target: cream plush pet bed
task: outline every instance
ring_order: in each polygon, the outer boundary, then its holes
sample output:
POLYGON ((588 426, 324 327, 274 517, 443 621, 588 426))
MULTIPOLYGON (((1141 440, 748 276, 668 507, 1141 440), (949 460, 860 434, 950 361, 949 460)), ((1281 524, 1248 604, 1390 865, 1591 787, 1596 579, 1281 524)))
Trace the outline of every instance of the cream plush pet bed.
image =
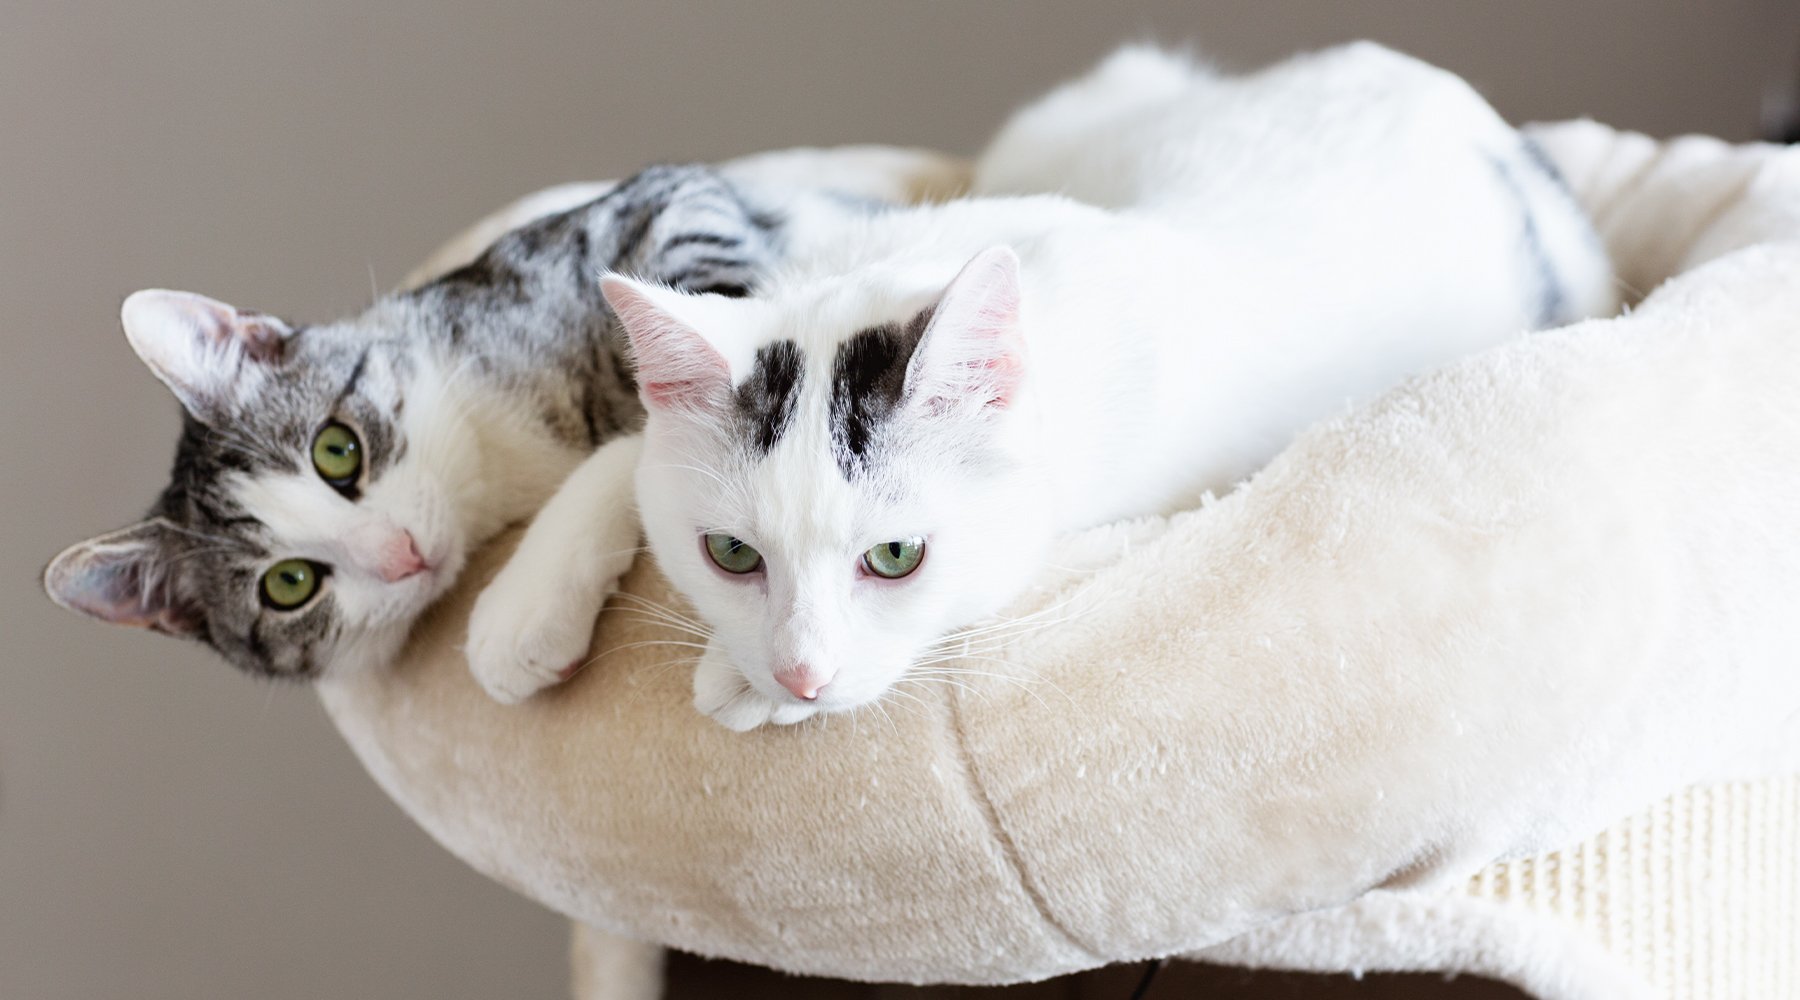
MULTIPOLYGON (((1626 317, 1533 335, 1423 378, 1305 435, 1248 485, 1196 512, 1098 529, 1069 540, 1067 569, 1015 612, 1058 621, 984 657, 958 686, 914 685, 883 712, 734 735, 692 710, 688 671, 647 641, 672 635, 615 599, 593 646, 609 654, 565 687, 510 709, 482 696, 457 649, 472 598, 510 546, 488 552, 391 671, 322 685, 328 711, 378 782, 444 846, 476 868, 584 924, 583 981, 605 993, 605 933, 801 972, 872 980, 1005 983, 1162 954, 1315 970, 1423 969, 1485 973, 1545 998, 1800 996, 1800 245, 1800 151, 1689 139, 1663 144, 1584 122, 1537 130, 1607 238, 1626 286, 1648 295, 1626 317)), ((954 188, 953 165, 868 151, 838 155, 935 188, 954 188)), ((509 223, 593 192, 555 192, 487 225, 435 263, 447 264, 509 223)), ((652 566, 637 567, 627 591, 664 604, 675 600, 652 566)), ((807 155, 804 169, 838 170, 832 154, 807 155)))

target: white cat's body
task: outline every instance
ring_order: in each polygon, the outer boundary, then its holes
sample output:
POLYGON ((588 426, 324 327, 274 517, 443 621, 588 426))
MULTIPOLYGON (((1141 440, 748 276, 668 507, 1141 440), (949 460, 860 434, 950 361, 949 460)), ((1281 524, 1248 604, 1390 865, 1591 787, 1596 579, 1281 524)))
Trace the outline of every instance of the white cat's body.
MULTIPOLYGON (((1522 138, 1458 77, 1375 45, 1357 44, 1295 59, 1249 77, 1217 77, 1152 50, 1130 49, 1017 115, 980 161, 974 182, 978 195, 1052 191, 1120 212, 1031 242, 1001 236, 1022 256, 1024 326, 1044 433, 1056 446, 1051 475, 1064 529, 1192 504, 1204 490, 1221 491, 1259 468, 1302 427, 1418 373, 1539 326, 1612 311, 1616 306, 1608 264, 1582 214, 1553 180, 1525 164, 1522 138), (1546 257, 1569 300, 1548 310, 1534 290, 1546 257), (1528 252, 1523 226, 1534 226, 1543 257, 1528 252), (1520 192, 1507 191, 1500 170, 1509 170, 1520 192)), ((937 288, 982 246, 974 233, 941 259, 937 288)))
POLYGON ((885 212, 809 244, 748 301, 686 295, 611 278, 606 290, 632 337, 649 418, 637 493, 652 551, 713 632, 696 678, 697 705, 734 729, 873 702, 919 661, 943 652, 940 637, 1002 609, 1052 556, 1055 532, 1187 506, 1248 476, 1308 424, 1424 370, 1535 328, 1615 308, 1606 258, 1574 205, 1514 131, 1457 77, 1372 45, 1355 45, 1291 61, 1249 78, 1222 79, 1155 50, 1128 49, 1015 117, 976 169, 977 199, 885 212), (876 578, 862 552, 904 538, 928 552, 903 579, 876 578), (707 539, 726 539, 760 559, 751 571, 723 571, 707 539))

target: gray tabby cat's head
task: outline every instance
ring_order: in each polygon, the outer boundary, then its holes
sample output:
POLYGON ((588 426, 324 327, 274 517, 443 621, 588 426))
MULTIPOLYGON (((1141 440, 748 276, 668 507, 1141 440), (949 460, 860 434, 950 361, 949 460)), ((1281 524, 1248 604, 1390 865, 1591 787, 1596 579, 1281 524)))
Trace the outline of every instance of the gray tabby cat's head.
POLYGON ((458 477, 470 472, 457 437, 467 414, 445 397, 447 380, 408 370, 429 363, 384 347, 395 326, 420 321, 391 299, 351 322, 301 329, 194 294, 146 290, 127 299, 121 317, 131 345, 187 411, 170 482, 147 520, 72 546, 46 568, 44 587, 56 602, 98 619, 203 640, 248 673, 313 678, 334 660, 362 651, 381 657, 396 648, 416 615, 453 580, 464 558, 464 529, 457 512, 458 477))

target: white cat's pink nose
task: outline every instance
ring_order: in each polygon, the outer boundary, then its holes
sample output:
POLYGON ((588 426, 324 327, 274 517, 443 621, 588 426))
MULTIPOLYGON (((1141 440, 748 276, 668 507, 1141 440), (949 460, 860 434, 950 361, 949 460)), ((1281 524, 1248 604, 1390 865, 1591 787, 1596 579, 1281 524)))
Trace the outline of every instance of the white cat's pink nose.
POLYGON ((775 671, 774 676, 778 683, 788 691, 797 697, 809 701, 816 700, 820 691, 828 684, 834 675, 833 672, 817 670, 806 664, 794 664, 775 671))
POLYGON ((418 551, 415 541, 409 532, 401 531, 389 538, 383 547, 378 568, 379 574, 385 582, 394 583, 414 576, 431 568, 418 551))

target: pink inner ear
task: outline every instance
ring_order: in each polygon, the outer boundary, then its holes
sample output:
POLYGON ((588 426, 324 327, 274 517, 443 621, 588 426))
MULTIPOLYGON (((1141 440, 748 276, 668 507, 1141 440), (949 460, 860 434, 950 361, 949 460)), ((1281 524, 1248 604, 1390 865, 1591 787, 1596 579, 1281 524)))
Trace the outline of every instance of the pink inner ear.
POLYGON ((169 529, 167 523, 156 518, 76 545, 59 554, 45 570, 43 581, 47 594, 61 606, 109 623, 154 630, 177 636, 192 635, 202 624, 197 609, 178 604, 166 573, 169 556, 161 536, 169 529))
POLYGON ((930 367, 936 368, 935 390, 928 406, 936 412, 974 401, 985 407, 1005 408, 1013 401, 1023 381, 1025 369, 1024 341, 1020 326, 1021 295, 1017 256, 1007 247, 993 247, 972 258, 947 287, 936 308, 924 344, 930 367))
POLYGON ((640 392, 648 406, 665 409, 702 409, 712 404, 729 391, 730 377, 727 361, 702 336, 667 311, 635 282, 612 275, 602 280, 602 291, 621 321, 631 344, 640 392))
POLYGON ((291 328, 277 318, 254 312, 238 311, 232 329, 239 342, 251 357, 264 362, 280 360, 291 328))
POLYGON ((990 390, 985 405, 1004 407, 1011 403, 1023 379, 1024 367, 1022 353, 1014 350, 983 363, 986 370, 984 382, 990 390))
POLYGON ((152 289, 135 293, 127 299, 121 313, 127 330, 155 336, 155 331, 163 330, 162 337, 179 340, 182 333, 213 350, 241 350, 255 360, 272 361, 280 357, 290 328, 279 319, 258 312, 236 309, 228 304, 195 294, 152 289))
POLYGON ((194 415, 204 417, 221 401, 262 375, 260 364, 245 364, 249 361, 270 364, 280 361, 291 329, 276 318, 252 312, 241 312, 222 302, 186 292, 150 289, 129 295, 121 307, 121 321, 128 338, 139 355, 194 415))

